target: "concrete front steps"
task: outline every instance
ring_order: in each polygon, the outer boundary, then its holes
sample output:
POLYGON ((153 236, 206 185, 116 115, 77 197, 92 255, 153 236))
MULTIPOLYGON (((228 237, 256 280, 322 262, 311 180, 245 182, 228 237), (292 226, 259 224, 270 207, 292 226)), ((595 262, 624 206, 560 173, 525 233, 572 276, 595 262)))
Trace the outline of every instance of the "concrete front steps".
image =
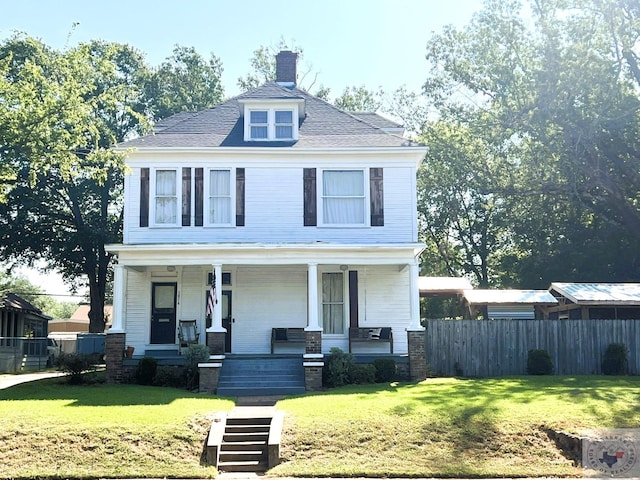
POLYGON ((265 472, 268 468, 268 441, 271 418, 228 418, 219 451, 218 469, 227 472, 265 472))
POLYGON ((277 411, 272 407, 236 407, 230 412, 220 412, 212 424, 207 441, 206 452, 208 463, 217 467, 220 472, 251 472, 260 473, 265 472, 279 463, 280 440, 284 415, 283 411, 277 411))
POLYGON ((233 397, 278 396, 301 394, 305 392, 305 383, 303 361, 302 355, 237 356, 228 355, 223 362, 216 393, 220 396, 233 397))

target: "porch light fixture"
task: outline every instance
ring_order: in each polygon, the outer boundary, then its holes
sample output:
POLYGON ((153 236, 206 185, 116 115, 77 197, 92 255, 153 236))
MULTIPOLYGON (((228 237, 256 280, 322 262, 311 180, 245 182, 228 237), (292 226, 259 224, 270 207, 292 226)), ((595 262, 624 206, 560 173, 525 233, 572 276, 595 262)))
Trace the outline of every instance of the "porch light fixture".
POLYGON ((175 266, 168 266, 166 267, 167 271, 172 272, 173 272, 177 269, 176 268, 175 266))
POLYGON ((348 265, 344 265, 344 264, 339 266, 340 270, 344 272, 345 271, 347 271, 349 267, 347 267, 349 266, 348 265))

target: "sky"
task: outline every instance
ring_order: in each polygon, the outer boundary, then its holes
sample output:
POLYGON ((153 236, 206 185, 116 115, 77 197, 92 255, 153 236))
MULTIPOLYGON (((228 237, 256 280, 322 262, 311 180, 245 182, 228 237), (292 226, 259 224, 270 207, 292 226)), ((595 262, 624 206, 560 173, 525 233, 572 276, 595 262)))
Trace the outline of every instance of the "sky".
MULTIPOLYGON (((331 88, 330 99, 339 96, 347 86, 364 86, 373 90, 381 87, 388 92, 404 85, 410 91, 419 92, 428 72, 425 54, 427 40, 449 23, 462 28, 482 6, 482 0, 302 0, 283 2, 270 2, 254 0, 183 0, 179 1, 115 0, 0 0, 0 41, 19 31, 38 38, 50 47, 61 50, 79 43, 97 39, 128 44, 142 52, 151 66, 157 66, 170 55, 175 45, 193 47, 206 58, 212 53, 219 57, 224 69, 222 78, 226 97, 240 94, 236 83, 238 78, 250 72, 250 60, 256 48, 278 44, 280 39, 302 48, 304 57, 300 63, 299 72, 309 67, 319 75, 313 89, 321 85, 331 88)), ((22 269, 18 270, 47 293, 62 294, 69 293, 58 277, 22 269)))

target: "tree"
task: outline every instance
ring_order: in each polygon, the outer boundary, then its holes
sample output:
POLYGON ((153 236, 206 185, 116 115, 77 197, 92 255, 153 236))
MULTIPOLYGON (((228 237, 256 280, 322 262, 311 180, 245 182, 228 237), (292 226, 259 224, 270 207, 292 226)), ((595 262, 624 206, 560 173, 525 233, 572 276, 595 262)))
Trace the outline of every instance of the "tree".
POLYGON ((336 98, 333 103, 339 109, 351 112, 375 112, 380 109, 382 103, 381 98, 383 94, 382 90, 380 88, 377 92, 369 90, 363 85, 359 87, 351 86, 345 88, 341 96, 336 98))
MULTIPOLYGON (((275 81, 276 77, 276 55, 283 50, 290 50, 298 53, 298 65, 300 66, 304 56, 304 52, 302 48, 296 45, 293 40, 290 45, 282 37, 277 43, 267 46, 262 45, 253 52, 253 56, 250 60, 251 70, 245 77, 239 77, 237 83, 238 87, 244 92, 257 88, 263 84, 270 81, 275 81)), ((298 73, 298 87, 304 90, 309 91, 313 88, 317 80, 318 72, 314 72, 312 64, 307 64, 298 73)), ((320 98, 326 99, 330 91, 321 85, 318 92, 320 98)))
MULTIPOLYGON (((516 264, 529 264, 541 269, 569 272, 571 276, 607 275, 609 279, 619 279, 629 272, 619 262, 620 251, 610 243, 615 238, 633 256, 626 261, 637 266, 640 231, 640 170, 636 167, 640 149, 640 79, 638 61, 640 4, 624 0, 586 0, 577 7, 562 0, 528 1, 531 18, 525 17, 519 1, 489 0, 464 31, 449 27, 431 39, 427 49, 427 57, 432 67, 423 91, 442 117, 465 123, 479 133, 490 118, 491 128, 509 133, 496 138, 493 149, 504 158, 512 158, 508 181, 492 186, 491 193, 510 204, 513 250, 504 259, 516 264), (595 268, 586 261, 576 262, 574 257, 594 253, 579 236, 594 239, 601 250, 594 258, 609 268, 595 268), (545 257, 545 266, 530 260, 545 257), (583 249, 568 257, 568 249, 583 249), (485 112, 473 116, 468 112, 485 112)), ((540 271, 528 278, 548 278, 547 272, 540 271)))
POLYGON ((145 124, 141 104, 142 87, 132 82, 131 78, 143 78, 145 68, 136 52, 126 46, 93 42, 64 52, 56 52, 31 37, 15 36, 0 45, 0 159, 3 166, 3 199, 0 203, 0 257, 28 265, 41 258, 69 279, 81 274, 86 275, 90 294, 90 332, 104 331, 103 305, 111 257, 105 251, 105 244, 119 241, 121 234, 121 197, 124 155, 107 148, 132 132, 143 131, 145 124))
POLYGON ((146 93, 150 116, 156 121, 182 111, 196 111, 212 107, 221 101, 223 96, 223 89, 221 78, 223 68, 220 59, 212 53, 207 61, 192 47, 184 47, 176 45, 171 56, 166 59, 152 74, 146 89, 146 93))

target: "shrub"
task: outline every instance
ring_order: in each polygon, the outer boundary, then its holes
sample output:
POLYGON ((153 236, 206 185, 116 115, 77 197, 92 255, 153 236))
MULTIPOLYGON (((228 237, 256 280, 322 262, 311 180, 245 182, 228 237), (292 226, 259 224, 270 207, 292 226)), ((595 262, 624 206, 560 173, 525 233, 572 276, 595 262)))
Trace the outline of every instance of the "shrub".
POLYGON ((198 388, 199 384, 199 376, 198 363, 206 362, 209 358, 209 349, 206 345, 198 344, 190 344, 184 355, 184 373, 185 385, 187 389, 192 390, 198 388))
POLYGON ((68 383, 73 384, 80 384, 84 382, 85 378, 84 373, 95 371, 95 365, 96 363, 91 355, 73 353, 71 354, 62 354, 59 358, 59 369, 68 374, 68 383))
POLYGON ((396 363, 394 359, 388 358, 379 358, 374 360, 373 365, 375 369, 375 383, 385 383, 393 381, 396 375, 396 363))
POLYGON ((608 346, 604 354, 602 365, 602 372, 606 375, 620 375, 626 373, 627 364, 628 358, 627 359, 628 351, 624 343, 610 343, 608 346))
POLYGON ((375 382, 376 374, 376 369, 374 365, 370 364, 354 364, 350 364, 348 378, 350 384, 369 384, 375 382))
POLYGON ((352 354, 343 352, 342 350, 336 347, 333 347, 327 360, 326 368, 323 368, 323 379, 326 386, 333 387, 337 387, 345 385, 349 383, 349 371, 351 366, 354 362, 354 358, 352 354))
POLYGON ((158 366, 153 380, 153 385, 157 386, 168 387, 180 387, 184 385, 183 379, 181 377, 178 373, 176 367, 167 365, 158 366))
POLYGON ((138 384, 143 385, 152 385, 153 383, 157 368, 157 361, 155 358, 148 356, 144 356, 139 362, 136 369, 135 377, 138 384))
POLYGON ((527 373, 531 375, 549 375, 553 374, 554 368, 552 360, 548 351, 540 349, 541 350, 529 350, 527 362, 527 373))

